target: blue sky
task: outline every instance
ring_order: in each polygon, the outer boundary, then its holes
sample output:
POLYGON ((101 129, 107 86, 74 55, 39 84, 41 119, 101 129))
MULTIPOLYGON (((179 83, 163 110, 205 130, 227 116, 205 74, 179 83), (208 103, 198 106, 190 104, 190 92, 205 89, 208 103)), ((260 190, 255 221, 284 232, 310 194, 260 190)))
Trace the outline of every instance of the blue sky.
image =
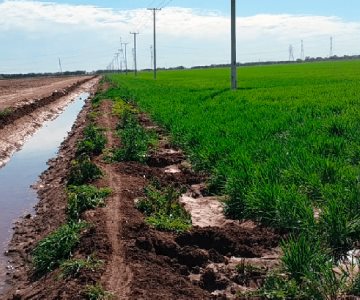
MULTIPOLYGON (((245 16, 263 13, 279 14, 279 13, 302 14, 310 14, 319 15, 338 16, 348 20, 358 20, 360 16, 360 1, 356 0, 344 0, 342 1, 336 0, 253 0, 238 0, 238 16, 245 16)), ((88 0, 63 0, 59 1, 52 1, 59 3, 69 3, 87 5, 85 4, 120 9, 130 9, 146 7, 150 4, 153 6, 162 3, 162 0, 114 0, 110 1, 88 0)), ((215 10, 219 10, 225 14, 229 14, 229 0, 173 0, 170 5, 215 10)))
MULTIPOLYGON (((140 68, 149 68, 151 59, 149 50, 152 43, 151 13, 143 8, 156 7, 169 3, 167 7, 158 13, 158 61, 160 68, 181 65, 187 66, 229 62, 229 27, 229 12, 230 0, 121 0, 111 1, 77 0, 46 1, 32 0, 0 0, 0 10, 2 14, 0 21, 0 73, 35 72, 58 71, 57 59, 61 57, 65 71, 78 69, 90 71, 106 67, 120 48, 120 40, 128 42, 128 64, 132 67, 132 39, 128 32, 139 29, 138 56, 140 68)), ((296 59, 300 54, 300 41, 304 40, 306 56, 327 56, 329 52, 329 40, 332 35, 334 42, 334 54, 360 54, 360 2, 353 0, 336 1, 332 0, 238 0, 237 9, 238 21, 238 61, 243 62, 251 61, 284 60, 288 58, 289 44, 293 45, 296 59)))

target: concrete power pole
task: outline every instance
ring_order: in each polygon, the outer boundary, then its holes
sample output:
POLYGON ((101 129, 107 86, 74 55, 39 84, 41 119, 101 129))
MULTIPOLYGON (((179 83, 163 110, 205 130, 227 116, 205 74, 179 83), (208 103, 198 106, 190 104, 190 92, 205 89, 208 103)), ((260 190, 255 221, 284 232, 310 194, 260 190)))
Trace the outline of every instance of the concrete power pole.
POLYGON ((124 51, 125 49, 124 57, 125 65, 125 69, 126 75, 128 75, 128 71, 127 58, 127 47, 128 43, 122 43, 123 46, 124 44, 124 51))
POLYGON ((159 8, 149 8, 147 9, 153 11, 153 30, 154 34, 153 39, 153 44, 154 62, 154 78, 156 81, 157 75, 157 65, 156 46, 156 12, 162 10, 159 8))
POLYGON ((137 75, 137 42, 136 44, 137 40, 137 35, 140 33, 136 32, 130 32, 134 37, 134 49, 133 47, 134 51, 134 73, 136 77, 137 75))
POLYGON ((62 74, 63 73, 62 68, 61 59, 60 58, 58 59, 59 63, 60 74, 62 74))
POLYGON ((237 88, 237 71, 236 50, 236 0, 231 0, 231 88, 234 90, 238 89, 237 88))
POLYGON ((303 40, 302 39, 301 42, 301 53, 300 58, 303 62, 305 59, 304 44, 303 40))
POLYGON ((330 57, 329 55, 330 59, 333 55, 333 38, 331 35, 330 40, 330 57))

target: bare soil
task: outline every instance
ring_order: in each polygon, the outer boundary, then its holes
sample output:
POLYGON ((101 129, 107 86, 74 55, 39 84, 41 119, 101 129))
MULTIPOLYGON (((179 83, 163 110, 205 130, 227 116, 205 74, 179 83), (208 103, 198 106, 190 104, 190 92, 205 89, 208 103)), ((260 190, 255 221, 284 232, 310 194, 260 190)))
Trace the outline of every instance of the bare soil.
POLYGON ((34 100, 42 99, 49 96, 54 92, 59 92, 80 81, 88 76, 73 76, 71 77, 42 77, 36 78, 18 79, 0 80, 0 111, 8 108, 12 108, 16 107, 21 106, 34 100))
MULTIPOLYGON (((194 173, 181 150, 172 147, 162 129, 156 126, 144 115, 139 116, 143 127, 155 129, 161 135, 158 149, 152 151, 146 164, 129 162, 106 164, 101 156, 95 159, 96 164, 104 171, 104 177, 94 183, 99 187, 110 187, 113 191, 105 207, 86 212, 82 217, 93 226, 84 233, 79 246, 75 253, 75 257, 86 257, 91 254, 104 261, 104 265, 94 272, 84 271, 76 279, 59 279, 59 270, 41 278, 34 278, 31 272, 30 253, 37 242, 65 221, 66 198, 64 193, 68 167, 75 154, 76 144, 86 123, 86 115, 90 108, 86 106, 67 140, 63 143, 58 157, 50 163, 49 170, 42 175, 38 186, 39 198, 35 216, 29 216, 18 222, 8 253, 15 269, 9 276, 10 289, 3 299, 84 299, 84 285, 98 282, 107 290, 113 293, 115 299, 237 299, 238 291, 255 289, 263 280, 267 270, 277 264, 277 248, 280 236, 271 230, 254 224, 235 222, 221 222, 216 226, 195 226, 189 231, 181 234, 157 231, 146 224, 143 215, 134 207, 134 201, 138 198, 144 196, 143 188, 155 178, 163 187, 170 185, 183 188, 193 197, 202 198, 202 190, 207 175, 194 173), (248 272, 238 272, 237 265, 252 265, 248 272)), ((121 144, 116 135, 115 130, 118 120, 112 113, 112 101, 103 101, 98 109, 97 124, 106 129, 109 149, 121 144)))
MULTIPOLYGON (((12 154, 22 146, 27 137, 34 133, 45 121, 53 119, 78 95, 82 92, 91 90, 98 82, 100 78, 86 77, 76 77, 68 79, 58 79, 55 83, 40 87, 39 90, 33 88, 32 95, 37 98, 28 101, 22 101, 22 94, 20 89, 17 100, 13 103, 17 106, 12 107, 11 113, 5 116, 0 116, 0 169, 8 161, 12 154), (62 86, 62 90, 54 90, 54 88, 62 86)), ((34 82, 42 83, 44 82, 38 79, 34 82)), ((11 85, 12 80, 5 80, 11 85)), ((1 99, 8 101, 3 95, 1 99)), ((29 85, 33 80, 28 79, 29 85)), ((48 78, 45 82, 51 81, 48 78)))

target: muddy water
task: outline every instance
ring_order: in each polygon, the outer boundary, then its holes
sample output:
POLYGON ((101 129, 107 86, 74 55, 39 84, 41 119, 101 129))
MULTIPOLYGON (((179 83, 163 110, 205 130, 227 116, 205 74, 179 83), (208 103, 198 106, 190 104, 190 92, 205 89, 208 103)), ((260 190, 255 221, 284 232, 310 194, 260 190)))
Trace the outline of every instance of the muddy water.
POLYGON ((33 213, 33 208, 37 201, 37 197, 36 193, 30 186, 36 183, 40 174, 47 168, 46 162, 51 158, 55 157, 61 143, 67 135, 76 119, 84 104, 85 100, 89 97, 89 93, 82 93, 55 119, 44 123, 42 127, 25 143, 22 149, 15 154, 7 165, 0 169, 0 295, 5 286, 4 279, 7 268, 12 268, 3 254, 11 236, 11 230, 13 222, 22 215, 29 213, 33 213))

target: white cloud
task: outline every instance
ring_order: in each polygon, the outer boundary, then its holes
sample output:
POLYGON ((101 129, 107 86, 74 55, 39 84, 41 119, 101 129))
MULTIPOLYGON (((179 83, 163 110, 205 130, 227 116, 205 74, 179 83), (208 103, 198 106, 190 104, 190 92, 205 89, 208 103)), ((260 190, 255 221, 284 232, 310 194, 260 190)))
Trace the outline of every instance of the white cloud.
MULTIPOLYGON (((64 54, 71 56, 71 49, 77 49, 91 45, 92 50, 82 56, 82 64, 87 58, 90 62, 85 68, 100 68, 104 63, 105 57, 94 60, 94 55, 89 52, 108 49, 111 56, 119 44, 119 35, 126 36, 128 41, 131 41, 127 33, 136 29, 140 30, 139 43, 139 57, 143 62, 141 67, 147 67, 145 61, 149 60, 149 46, 152 42, 152 19, 151 12, 142 9, 132 10, 118 10, 87 5, 80 5, 60 4, 53 2, 43 2, 19 0, 6 0, 0 3, 1 18, 0 23, 0 42, 4 47, 12 47, 10 35, 17 33, 27 37, 26 43, 41 39, 42 43, 39 47, 52 49, 48 56, 64 54), (54 44, 53 36, 55 36, 64 44, 54 44)), ((262 14, 253 16, 238 18, 238 36, 239 60, 244 61, 255 60, 286 59, 287 45, 299 43, 300 39, 305 39, 308 55, 326 55, 328 47, 325 43, 332 34, 336 43, 337 38, 345 41, 343 48, 335 47, 340 55, 351 51, 350 42, 354 36, 360 36, 360 23, 346 21, 334 16, 291 15, 287 14, 271 15, 262 14)), ((159 63, 169 66, 178 65, 221 63, 227 62, 229 58, 228 44, 229 40, 229 17, 215 11, 202 11, 189 8, 171 7, 164 9, 158 13, 159 53, 159 63), (167 47, 172 49, 166 52, 167 47)), ((74 68, 82 68, 79 64, 72 63, 74 68)), ((35 49, 35 45, 27 45, 35 49)), ((12 53, 10 48, 6 51, 12 53)))

